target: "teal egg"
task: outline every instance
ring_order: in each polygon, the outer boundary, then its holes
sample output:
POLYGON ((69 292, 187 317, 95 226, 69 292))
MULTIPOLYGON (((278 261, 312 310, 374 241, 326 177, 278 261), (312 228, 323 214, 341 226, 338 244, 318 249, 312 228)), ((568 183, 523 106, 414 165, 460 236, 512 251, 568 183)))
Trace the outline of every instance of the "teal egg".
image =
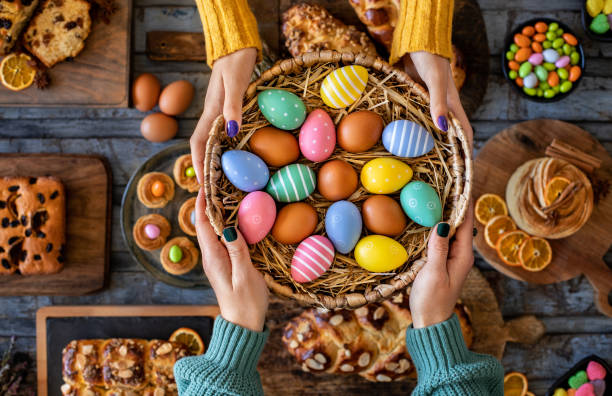
POLYGON ((412 181, 402 188, 400 196, 401 205, 407 216, 415 222, 423 226, 432 227, 442 219, 442 207, 440 199, 436 191, 427 183, 420 181, 412 181))
POLYGON ((271 177, 266 190, 277 202, 295 202, 300 201, 308 197, 314 190, 316 186, 316 177, 313 171, 307 165, 301 164, 291 164, 282 168, 271 177))
POLYGON ((302 100, 296 95, 288 91, 277 89, 269 89, 262 92, 258 95, 258 105, 265 118, 273 125, 278 128, 285 130, 293 130, 299 128, 303 123, 306 117, 306 107, 302 100))

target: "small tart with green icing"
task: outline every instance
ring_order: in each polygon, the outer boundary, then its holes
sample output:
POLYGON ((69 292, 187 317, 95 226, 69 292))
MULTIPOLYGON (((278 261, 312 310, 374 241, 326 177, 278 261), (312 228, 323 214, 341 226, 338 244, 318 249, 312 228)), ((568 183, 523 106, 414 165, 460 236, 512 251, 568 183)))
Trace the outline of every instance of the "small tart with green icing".
POLYGON ((175 275, 182 275, 192 270, 199 261, 199 251, 191 241, 186 237, 175 237, 165 244, 160 254, 160 260, 163 267, 168 273, 175 275))
POLYGON ((171 226, 168 220, 160 214, 149 214, 143 216, 138 219, 133 228, 133 237, 135 242, 141 249, 149 251, 159 249, 164 245, 171 231, 171 226))
POLYGON ((191 236, 196 236, 195 219, 195 209, 196 197, 193 197, 186 200, 182 205, 179 211, 178 218, 179 225, 182 231, 191 236))
POLYGON ((199 190, 200 186, 197 179, 193 165, 192 158, 190 154, 186 154, 179 157, 175 162, 173 173, 174 178, 178 186, 190 192, 196 192, 199 190))
POLYGON ((151 172, 144 175, 139 181, 137 187, 137 195, 140 202, 148 208, 162 208, 166 206, 168 202, 174 198, 174 181, 167 175, 160 172, 151 172))

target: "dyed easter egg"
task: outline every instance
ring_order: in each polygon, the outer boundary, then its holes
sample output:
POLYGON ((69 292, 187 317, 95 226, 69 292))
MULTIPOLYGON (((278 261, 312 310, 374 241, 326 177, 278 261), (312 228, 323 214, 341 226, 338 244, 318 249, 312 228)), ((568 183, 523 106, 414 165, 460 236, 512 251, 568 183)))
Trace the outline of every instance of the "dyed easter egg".
POLYGON ((406 120, 397 120, 388 124, 385 128, 382 135, 383 146, 391 153, 399 157, 418 157, 427 153, 433 149, 434 145, 434 140, 432 135, 422 126, 414 122, 406 120))
POLYGON ((413 173, 411 168, 406 164, 398 160, 391 158, 377 158, 366 163, 362 169, 360 179, 365 189, 372 193, 379 194, 389 194, 400 190, 404 185, 410 181, 413 173))
POLYGON ((335 159, 327 162, 321 167, 318 173, 318 183, 317 188, 323 197, 331 201, 336 201, 349 198, 354 193, 358 186, 358 180, 357 173, 351 165, 345 161, 339 159, 335 159))
POLYGON ((260 190, 264 188, 268 182, 269 178, 269 170, 263 160, 253 153, 241 150, 231 150, 224 153, 221 158, 222 168, 226 176, 235 187, 246 192, 250 192, 260 190))
POLYGON ((407 224, 407 219, 399 203, 391 197, 384 195, 373 195, 366 199, 362 205, 362 211, 363 221, 367 229, 373 233, 391 236, 397 236, 402 233, 407 224))
POLYGON ((325 237, 318 235, 314 235, 307 238, 300 243, 293 256, 291 264, 291 273, 292 277, 296 282, 301 283, 309 282, 319 277, 329 269, 334 259, 334 249, 331 242, 325 237))
POLYGON ((558 60, 560 56, 558 52, 554 49, 550 48, 543 51, 543 53, 544 61, 550 63, 554 63, 558 60))
POLYGON ((404 211, 413 221, 423 226, 432 227, 442 219, 442 206, 437 192, 427 183, 420 181, 412 181, 403 188, 400 195, 401 204, 404 211))
POLYGON ((310 204, 303 202, 298 202, 285 205, 278 213, 271 232, 274 238, 279 242, 285 244, 295 244, 300 242, 313 233, 318 223, 318 215, 315 209, 310 204))
POLYGON ((381 136, 383 130, 384 124, 382 117, 373 111, 365 110, 352 112, 344 117, 339 124, 337 130, 337 140, 339 145, 345 150, 352 153, 366 152, 377 143, 381 136))
POLYGON ((327 106, 337 109, 343 108, 348 106, 355 102, 361 95, 367 83, 368 77, 368 72, 364 67, 357 65, 349 65, 335 70, 326 77, 321 85, 320 94, 322 99, 327 106))
POLYGON ((316 109, 310 113, 301 128, 299 136, 299 144, 302 154, 308 159, 314 162, 318 162, 323 161, 330 157, 334 149, 336 141, 336 134, 334 125, 330 116, 323 109, 316 109))
POLYGON ((158 238, 161 232, 160 228, 156 225, 152 224, 147 224, 144 229, 144 231, 148 238, 152 240, 158 238))
POLYGON ((299 157, 299 148, 297 140, 294 135, 290 133, 271 126, 267 126, 257 130, 249 140, 249 144, 251 151, 262 158, 269 166, 280 167, 287 165, 296 161, 299 157))
POLYGON ((192 225, 195 225, 196 223, 196 214, 194 209, 190 214, 190 221, 192 225))
POLYGON ((332 242, 337 251, 343 254, 349 253, 355 246, 361 234, 362 226, 362 219, 358 208, 352 203, 344 200, 333 203, 328 209, 325 218, 325 227, 327 235, 332 242))
POLYGON ((408 255, 404 247, 399 243, 393 239, 386 236, 378 235, 370 235, 361 239, 357 244, 355 248, 355 258, 359 266, 369 271, 378 273, 391 271, 397 268, 406 262, 408 255))
POLYGON ((237 215, 239 228, 248 244, 253 244, 258 242, 265 238, 274 224, 276 216, 276 204, 270 195, 262 191, 255 191, 246 195, 240 203, 237 215))
POLYGON ((316 177, 313 171, 307 165, 301 164, 292 164, 282 168, 271 177, 266 189, 267 192, 279 202, 293 202, 300 201, 308 197, 314 190, 316 186, 316 177))
POLYGON ((258 105, 263 115, 271 124, 280 129, 289 130, 295 129, 300 127, 306 118, 306 108, 302 100, 296 95, 285 90, 275 89, 269 89, 262 92, 258 95, 258 105))

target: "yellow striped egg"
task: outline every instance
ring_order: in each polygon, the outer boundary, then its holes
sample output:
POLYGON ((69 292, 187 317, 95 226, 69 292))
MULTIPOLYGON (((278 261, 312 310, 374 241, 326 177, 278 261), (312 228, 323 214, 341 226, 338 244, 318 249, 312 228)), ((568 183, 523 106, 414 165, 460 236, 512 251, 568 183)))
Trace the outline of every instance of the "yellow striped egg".
POLYGON ((357 65, 350 65, 335 70, 325 78, 321 86, 320 95, 326 105, 333 108, 338 109, 346 107, 352 104, 360 97, 366 86, 368 78, 368 72, 364 67, 357 65))

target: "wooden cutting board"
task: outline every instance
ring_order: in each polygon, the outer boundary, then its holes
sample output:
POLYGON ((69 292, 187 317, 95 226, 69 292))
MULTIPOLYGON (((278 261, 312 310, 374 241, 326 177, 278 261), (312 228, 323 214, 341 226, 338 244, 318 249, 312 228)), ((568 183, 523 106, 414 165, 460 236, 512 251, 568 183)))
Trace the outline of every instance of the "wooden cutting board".
POLYGON ((61 395, 60 389, 62 382, 61 352, 64 346, 74 339, 103 338, 124 338, 167 339, 173 331, 180 327, 191 327, 202 337, 204 344, 208 345, 212 334, 213 320, 219 313, 218 306, 50 306, 39 309, 36 316, 37 374, 38 396, 61 395))
POLYGON ((35 84, 22 91, 14 92, 0 85, 0 106, 47 107, 127 107, 129 100, 129 82, 132 0, 115 0, 118 10, 111 16, 109 25, 99 20, 93 23, 91 32, 85 43, 83 51, 70 62, 64 61, 49 69, 51 84, 44 90, 38 89, 35 84))
MULTIPOLYGON (((372 383, 357 375, 317 374, 303 372, 295 360, 285 349, 281 340, 283 328, 291 318, 300 314, 305 308, 301 307, 294 301, 273 297, 268 314, 267 323, 270 329, 270 335, 259 363, 258 368, 266 395, 308 395, 317 394, 352 395, 371 395, 376 391, 394 395, 408 394, 416 384, 416 379, 411 379, 388 383, 372 383)), ((473 351, 492 355, 501 360, 507 341, 534 344, 541 338, 545 331, 544 325, 533 316, 523 316, 505 323, 502 316, 494 293, 489 284, 477 268, 473 268, 469 274, 460 297, 470 312, 474 335, 473 351)))
POLYGON ((63 270, 56 274, 27 276, 18 275, 0 276, 0 296, 19 295, 81 295, 100 289, 104 286, 109 265, 111 205, 111 173, 107 162, 103 157, 95 156, 55 154, 4 154, 0 154, 0 177, 17 175, 38 177, 49 175, 59 177, 65 187, 66 193, 66 259, 63 270))
MULTIPOLYGON (((607 266, 603 258, 612 243, 612 192, 596 204, 588 222, 578 232, 567 238, 549 241, 553 251, 553 261, 541 272, 530 272, 518 267, 506 266, 498 257, 494 249, 490 248, 484 240, 484 227, 477 222, 478 234, 474 241, 475 247, 485 260, 502 273, 519 280, 541 284, 548 284, 567 280, 584 274, 595 289, 595 302, 599 310, 607 316, 612 316, 612 271, 607 266)), ((600 159, 603 163, 596 173, 598 178, 612 181, 612 158, 598 141, 586 131, 574 125, 561 121, 544 119, 524 122, 512 126, 497 134, 484 145, 475 160, 474 195, 475 199, 485 193, 496 193, 504 198, 507 181, 515 170, 526 161, 544 156, 545 148, 556 138, 600 159)))

